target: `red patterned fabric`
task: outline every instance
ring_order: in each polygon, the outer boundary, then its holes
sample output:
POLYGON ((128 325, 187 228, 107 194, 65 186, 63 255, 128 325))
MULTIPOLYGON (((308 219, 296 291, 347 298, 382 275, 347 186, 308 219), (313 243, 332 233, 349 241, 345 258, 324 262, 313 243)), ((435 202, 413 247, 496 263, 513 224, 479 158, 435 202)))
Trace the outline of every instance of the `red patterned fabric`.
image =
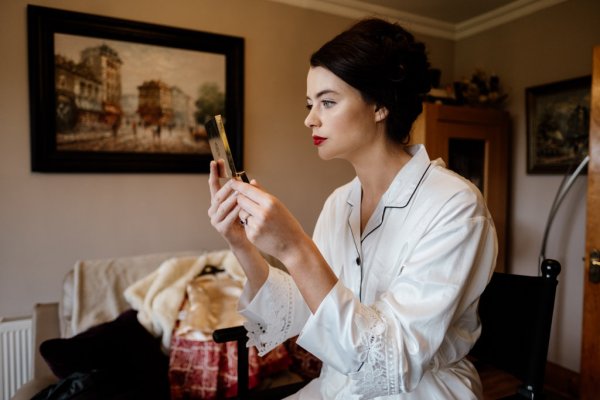
POLYGON ((305 350, 296 343, 297 337, 293 337, 286 341, 286 346, 289 354, 292 361, 291 370, 297 373, 306 379, 313 379, 319 376, 322 368, 322 361, 309 352, 305 350))
MULTIPOLYGON (((219 343, 212 341, 200 341, 187 339, 174 335, 171 341, 169 376, 172 400, 214 400, 234 396, 237 392, 237 342, 219 343)), ((285 346, 281 345, 260 359, 254 347, 249 348, 249 387, 255 387, 263 377, 286 368, 292 363, 285 346)))

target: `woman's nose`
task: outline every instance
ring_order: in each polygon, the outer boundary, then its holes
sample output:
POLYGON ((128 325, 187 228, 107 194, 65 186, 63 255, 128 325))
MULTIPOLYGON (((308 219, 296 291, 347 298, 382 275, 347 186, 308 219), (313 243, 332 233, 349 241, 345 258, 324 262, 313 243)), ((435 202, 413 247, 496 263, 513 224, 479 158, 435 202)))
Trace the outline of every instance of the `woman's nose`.
POLYGON ((309 128, 314 128, 312 127, 318 126, 319 121, 315 113, 314 107, 310 109, 308 114, 304 122, 305 126, 309 128))

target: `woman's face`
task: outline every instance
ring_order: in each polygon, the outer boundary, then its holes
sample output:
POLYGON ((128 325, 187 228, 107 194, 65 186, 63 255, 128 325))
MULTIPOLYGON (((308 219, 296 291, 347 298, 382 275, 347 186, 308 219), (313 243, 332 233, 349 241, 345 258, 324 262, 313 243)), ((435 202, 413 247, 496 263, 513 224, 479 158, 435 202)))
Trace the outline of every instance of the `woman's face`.
POLYGON ((310 67, 307 78, 307 106, 309 113, 305 120, 305 125, 312 130, 313 141, 318 150, 320 157, 325 160, 336 158, 346 159, 351 162, 359 160, 374 143, 379 130, 381 135, 381 126, 377 127, 378 113, 375 105, 366 103, 358 90, 349 85, 326 68, 320 67, 310 67))

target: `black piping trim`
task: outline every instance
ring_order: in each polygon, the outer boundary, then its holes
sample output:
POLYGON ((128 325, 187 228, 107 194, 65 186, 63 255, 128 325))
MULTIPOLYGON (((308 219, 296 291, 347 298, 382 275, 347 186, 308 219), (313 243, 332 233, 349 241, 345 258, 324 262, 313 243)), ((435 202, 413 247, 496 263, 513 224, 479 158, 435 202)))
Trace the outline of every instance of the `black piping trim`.
MULTIPOLYGON (((385 217, 385 213, 388 208, 403 208, 407 207, 419 187, 424 179, 427 172, 431 166, 431 163, 430 163, 420 178, 416 186, 411 195, 407 201, 403 206, 391 207, 385 207, 382 215, 381 222, 368 233, 364 238, 360 239, 361 245, 367 237, 372 233, 378 229, 383 223, 385 217)), ((359 295, 359 300, 362 304, 362 292, 363 270, 364 261, 361 256, 360 252, 356 243, 354 240, 354 236, 350 222, 349 215, 347 221, 348 226, 352 235, 352 241, 355 246, 356 251, 360 260, 360 272, 359 295)), ((350 204, 351 208, 354 206, 350 204)))
POLYGON ((422 175, 417 184, 411 195, 405 204, 401 206, 391 206, 385 207, 382 216, 380 223, 375 227, 361 239, 361 245, 367 237, 372 233, 378 229, 383 223, 385 216, 386 211, 390 208, 397 208, 399 209, 407 207, 423 180, 427 172, 431 166, 431 164, 430 163, 422 175))
POLYGON ((347 223, 351 233, 352 237, 352 241, 355 246, 355 249, 359 259, 360 259, 360 274, 359 295, 359 301, 362 302, 362 291, 363 269, 363 261, 361 255, 361 254, 355 241, 354 240, 354 236, 350 222, 350 218, 348 216, 347 221, 347 223))

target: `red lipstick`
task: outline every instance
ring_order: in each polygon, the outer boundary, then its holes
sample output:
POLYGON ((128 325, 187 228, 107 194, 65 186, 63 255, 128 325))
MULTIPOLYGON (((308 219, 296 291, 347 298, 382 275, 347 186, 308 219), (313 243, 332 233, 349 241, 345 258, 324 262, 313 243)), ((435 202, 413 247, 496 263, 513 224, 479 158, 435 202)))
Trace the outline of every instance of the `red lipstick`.
POLYGON ((324 142, 324 141, 328 139, 323 137, 317 136, 313 136, 313 142, 315 146, 318 146, 324 142))

